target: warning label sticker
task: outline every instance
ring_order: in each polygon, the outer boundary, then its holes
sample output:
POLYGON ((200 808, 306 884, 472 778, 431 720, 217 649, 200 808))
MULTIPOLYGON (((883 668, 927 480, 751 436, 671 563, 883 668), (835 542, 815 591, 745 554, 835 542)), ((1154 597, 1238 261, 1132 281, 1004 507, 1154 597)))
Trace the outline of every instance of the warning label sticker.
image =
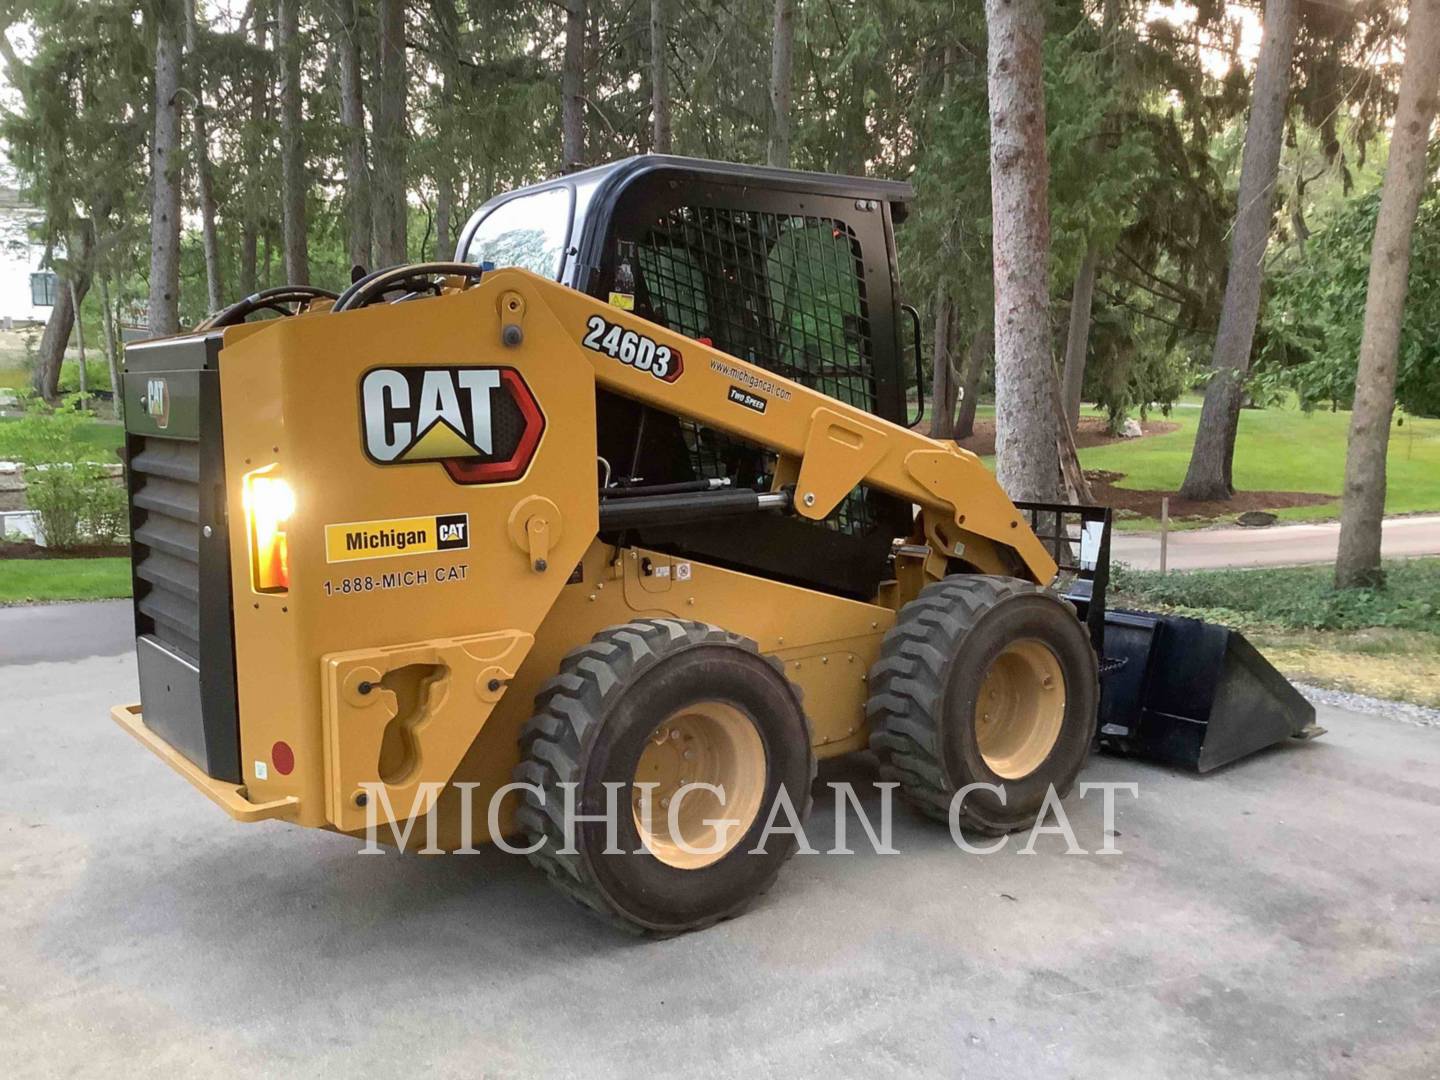
POLYGON ((325 530, 327 562, 331 563, 469 549, 468 514, 462 513, 326 525, 325 530))

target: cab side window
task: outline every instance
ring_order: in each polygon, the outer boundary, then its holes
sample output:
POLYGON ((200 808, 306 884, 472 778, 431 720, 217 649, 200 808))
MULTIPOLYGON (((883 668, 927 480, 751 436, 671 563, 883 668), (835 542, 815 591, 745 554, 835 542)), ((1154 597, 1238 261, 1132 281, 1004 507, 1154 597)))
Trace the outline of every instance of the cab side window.
POLYGON ((874 403, 873 359, 863 271, 857 238, 843 222, 820 218, 787 218, 778 241, 770 248, 767 270, 772 310, 782 363, 794 372, 791 377, 851 405, 871 409, 874 403))
POLYGON ((707 339, 716 347, 860 408, 875 408, 874 359, 860 243, 852 229, 839 219, 704 206, 679 206, 652 222, 635 246, 638 269, 636 287, 642 312, 689 336, 707 339))
MULTIPOLYGON (((874 353, 860 240, 840 218, 699 205, 679 205, 648 221, 637 237, 620 245, 619 261, 629 263, 638 312, 670 328, 868 412, 875 409, 874 353)), ((774 454, 683 418, 677 421, 695 476, 730 478, 736 485, 764 484, 774 465, 774 454)), ((839 507, 827 526, 845 533, 864 531, 874 523, 866 493, 857 490, 839 507)))

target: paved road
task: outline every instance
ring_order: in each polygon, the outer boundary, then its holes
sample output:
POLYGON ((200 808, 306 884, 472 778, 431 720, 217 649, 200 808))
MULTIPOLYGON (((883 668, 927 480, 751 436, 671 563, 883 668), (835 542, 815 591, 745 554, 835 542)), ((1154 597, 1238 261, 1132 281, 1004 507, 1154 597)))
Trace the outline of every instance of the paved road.
MULTIPOLYGON (((1171 569, 1278 566, 1333 562, 1337 554, 1339 523, 1328 522, 1253 529, 1240 527, 1170 532, 1167 566, 1171 569)), ((1386 558, 1440 555, 1440 516, 1421 516, 1388 519, 1383 526, 1382 551, 1386 558)), ((1159 569, 1159 537, 1157 533, 1115 533, 1112 538, 1112 559, 1140 569, 1159 569)))
POLYGON ((69 660, 101 655, 116 655, 134 647, 134 619, 130 600, 0 607, 0 664, 31 663, 46 660, 69 660))
MULTIPOLYGON (((373 1076, 898 1075, 928 1077, 1437 1077, 1440 1060, 1440 730, 1322 709, 1327 738, 1270 752, 1202 779, 1111 757, 1094 761, 1084 779, 1139 782, 1141 798, 1118 800, 1118 857, 1064 855, 1061 837, 1040 837, 1034 854, 963 855, 943 830, 896 810, 893 840, 901 855, 798 856, 752 912, 704 933, 656 944, 618 936, 555 895, 524 862, 490 852, 472 858, 359 857, 355 840, 273 824, 235 825, 108 721, 109 704, 136 699, 132 658, 124 655, 0 668, 0 1011, 8 1076, 373 1076)), ((1092 851, 1102 841, 1101 807, 1094 796, 1066 801, 1079 842, 1092 851)), ((829 798, 818 801, 810 835, 825 848, 835 820, 829 798)))

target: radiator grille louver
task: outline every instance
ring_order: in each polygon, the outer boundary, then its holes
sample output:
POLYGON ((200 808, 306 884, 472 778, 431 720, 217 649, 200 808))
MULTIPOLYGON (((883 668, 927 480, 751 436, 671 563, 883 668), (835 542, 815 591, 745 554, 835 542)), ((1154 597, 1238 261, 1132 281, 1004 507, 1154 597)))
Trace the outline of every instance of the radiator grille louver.
POLYGON ((136 599, 136 608, 156 638, 195 661, 200 653, 199 560, 200 530, 199 443, 181 440, 146 438, 129 464, 134 476, 133 504, 138 511, 133 535, 137 546, 136 575, 144 590, 136 599))
POLYGON ((221 336, 217 335, 166 338, 131 344, 126 350, 122 389, 125 402, 127 481, 137 659, 143 722, 147 729, 212 778, 239 785, 242 781, 236 681, 219 371, 221 336))

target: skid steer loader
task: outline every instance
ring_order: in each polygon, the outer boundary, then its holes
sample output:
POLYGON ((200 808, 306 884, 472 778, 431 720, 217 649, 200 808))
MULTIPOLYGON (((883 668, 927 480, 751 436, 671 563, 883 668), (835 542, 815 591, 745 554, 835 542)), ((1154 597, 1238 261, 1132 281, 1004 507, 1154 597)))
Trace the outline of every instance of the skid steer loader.
POLYGON ((759 845, 782 802, 805 814, 818 759, 870 749, 910 806, 943 822, 958 791, 979 783, 955 808, 963 828, 996 835, 1032 824, 1050 787, 1067 792, 1098 737, 1113 745, 1203 769, 1300 732, 1309 718, 1293 689, 1222 629, 1200 649, 1179 621, 1106 612, 1107 511, 1012 504, 976 455, 911 431, 910 374, 919 397, 919 315, 900 302, 894 236, 912 192, 902 184, 649 155, 568 176, 492 200, 467 223, 454 261, 363 274, 344 294, 291 286, 250 296, 188 334, 129 347, 123 373, 141 704, 116 707, 113 718, 231 816, 364 834, 379 813, 437 821, 445 851, 483 839, 522 848, 568 895, 632 928, 665 935, 734 915, 767 886, 796 845, 789 833, 759 845), (1100 663, 1123 674, 1122 693, 1101 703, 1100 663))

